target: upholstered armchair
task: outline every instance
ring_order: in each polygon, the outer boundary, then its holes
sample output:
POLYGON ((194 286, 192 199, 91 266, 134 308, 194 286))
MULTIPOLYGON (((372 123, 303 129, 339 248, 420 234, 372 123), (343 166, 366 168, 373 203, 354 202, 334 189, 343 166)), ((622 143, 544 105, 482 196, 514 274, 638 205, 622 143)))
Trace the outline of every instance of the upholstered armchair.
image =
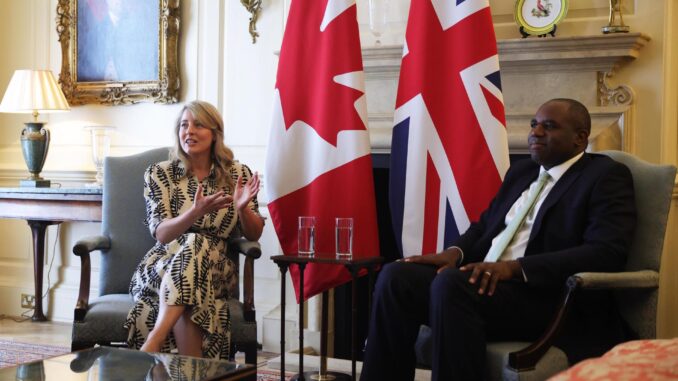
MULTIPOLYGON (((168 159, 168 148, 160 148, 125 157, 109 157, 105 159, 102 216, 102 235, 79 240, 73 247, 73 253, 81 259, 81 275, 78 299, 75 307, 71 346, 73 351, 97 345, 125 345, 128 333, 122 326, 133 303, 129 290, 132 274, 143 256, 155 243, 143 221, 145 217, 145 205, 143 195, 143 173, 150 164, 168 159), (101 251, 101 260, 98 297, 90 298, 90 282, 91 264, 90 253, 94 251, 101 251)), ((231 356, 238 351, 245 352, 246 362, 256 364, 257 340, 257 327, 255 317, 253 283, 254 260, 261 256, 260 244, 242 239, 236 239, 229 243, 229 256, 236 268, 240 268, 240 253, 245 256, 243 270, 243 297, 240 301, 240 289, 231 290, 230 308, 231 312, 231 356)))
MULTIPOLYGON (((656 338, 657 300, 662 249, 676 172, 676 168, 671 165, 657 165, 646 162, 626 153, 618 151, 606 151, 601 153, 627 165, 632 173, 637 207, 637 227, 626 266, 626 271, 617 273, 580 273, 572 275, 566 282, 563 300, 550 325, 540 338, 533 343, 525 342, 494 342, 487 345, 486 380, 543 380, 569 367, 565 353, 552 344, 560 331, 569 309, 577 295, 592 290, 612 290, 621 314, 632 330, 642 339, 656 338)), ((422 325, 416 347, 418 362, 425 366, 430 365, 431 333, 428 327, 422 325)))

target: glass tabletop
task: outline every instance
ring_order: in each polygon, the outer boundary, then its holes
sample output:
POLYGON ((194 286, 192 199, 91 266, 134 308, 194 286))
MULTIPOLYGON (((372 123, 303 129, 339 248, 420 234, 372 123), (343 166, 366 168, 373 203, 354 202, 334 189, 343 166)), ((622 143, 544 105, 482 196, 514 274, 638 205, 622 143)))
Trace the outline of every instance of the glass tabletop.
POLYGON ((181 380, 256 380, 256 367, 249 364, 240 364, 233 362, 183 356, 173 354, 149 353, 126 349, 103 347, 97 347, 81 351, 42 360, 0 369, 0 380, 45 381, 94 380, 105 381, 118 381, 151 380, 156 381, 181 380))

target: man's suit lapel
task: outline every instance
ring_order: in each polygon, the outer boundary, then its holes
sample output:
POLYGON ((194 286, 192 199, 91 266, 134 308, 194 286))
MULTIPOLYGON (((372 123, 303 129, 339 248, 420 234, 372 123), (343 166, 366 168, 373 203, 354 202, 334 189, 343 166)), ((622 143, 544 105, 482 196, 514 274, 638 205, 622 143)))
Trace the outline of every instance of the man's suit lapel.
POLYGON ((540 229, 543 217, 553 205, 555 205, 557 202, 573 184, 579 177, 590 160, 590 156, 585 153, 580 160, 579 160, 570 167, 555 185, 546 198, 539 209, 530 234, 530 242, 540 229))

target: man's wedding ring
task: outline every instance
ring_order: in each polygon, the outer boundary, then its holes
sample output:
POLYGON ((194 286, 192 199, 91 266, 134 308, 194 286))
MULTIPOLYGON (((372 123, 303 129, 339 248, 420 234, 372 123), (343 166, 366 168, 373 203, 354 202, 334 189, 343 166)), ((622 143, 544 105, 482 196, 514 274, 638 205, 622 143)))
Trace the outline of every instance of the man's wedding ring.
POLYGON ((486 271, 483 273, 489 277, 493 276, 492 275, 492 273, 488 271, 486 271))

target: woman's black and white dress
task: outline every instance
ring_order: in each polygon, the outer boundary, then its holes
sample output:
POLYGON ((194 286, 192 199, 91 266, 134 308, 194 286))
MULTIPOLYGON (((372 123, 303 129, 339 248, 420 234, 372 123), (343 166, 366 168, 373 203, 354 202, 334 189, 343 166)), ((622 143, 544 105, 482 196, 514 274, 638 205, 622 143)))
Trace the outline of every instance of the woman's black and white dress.
MULTIPOLYGON (((235 285, 238 271, 226 256, 227 240, 231 235, 240 236, 237 212, 232 204, 227 208, 213 212, 198 219, 187 232, 167 244, 157 243, 143 258, 131 280, 130 290, 136 304, 129 313, 124 327, 129 330, 128 345, 132 348, 140 348, 155 324, 159 310, 159 297, 163 297, 169 305, 181 305, 190 306, 192 320, 200 327, 203 334, 202 350, 205 357, 225 359, 229 357, 230 337, 230 313, 226 301, 229 292, 235 285), (159 296, 160 285, 164 274, 169 274, 168 291, 165 295, 159 296)), ((178 216, 191 208, 199 182, 195 176, 189 175, 181 161, 175 160, 153 164, 146 170, 144 195, 146 203, 147 224, 153 237, 159 224, 164 220, 178 216)), ((203 194, 208 195, 223 189, 229 194, 233 193, 232 188, 218 188, 213 170, 202 182, 203 194)), ((234 184, 240 174, 245 182, 252 176, 251 169, 235 161, 229 170, 234 184)), ((167 352, 177 347, 171 333, 161 351, 167 352)), ((258 215, 258 203, 255 197, 248 206, 258 215)))

